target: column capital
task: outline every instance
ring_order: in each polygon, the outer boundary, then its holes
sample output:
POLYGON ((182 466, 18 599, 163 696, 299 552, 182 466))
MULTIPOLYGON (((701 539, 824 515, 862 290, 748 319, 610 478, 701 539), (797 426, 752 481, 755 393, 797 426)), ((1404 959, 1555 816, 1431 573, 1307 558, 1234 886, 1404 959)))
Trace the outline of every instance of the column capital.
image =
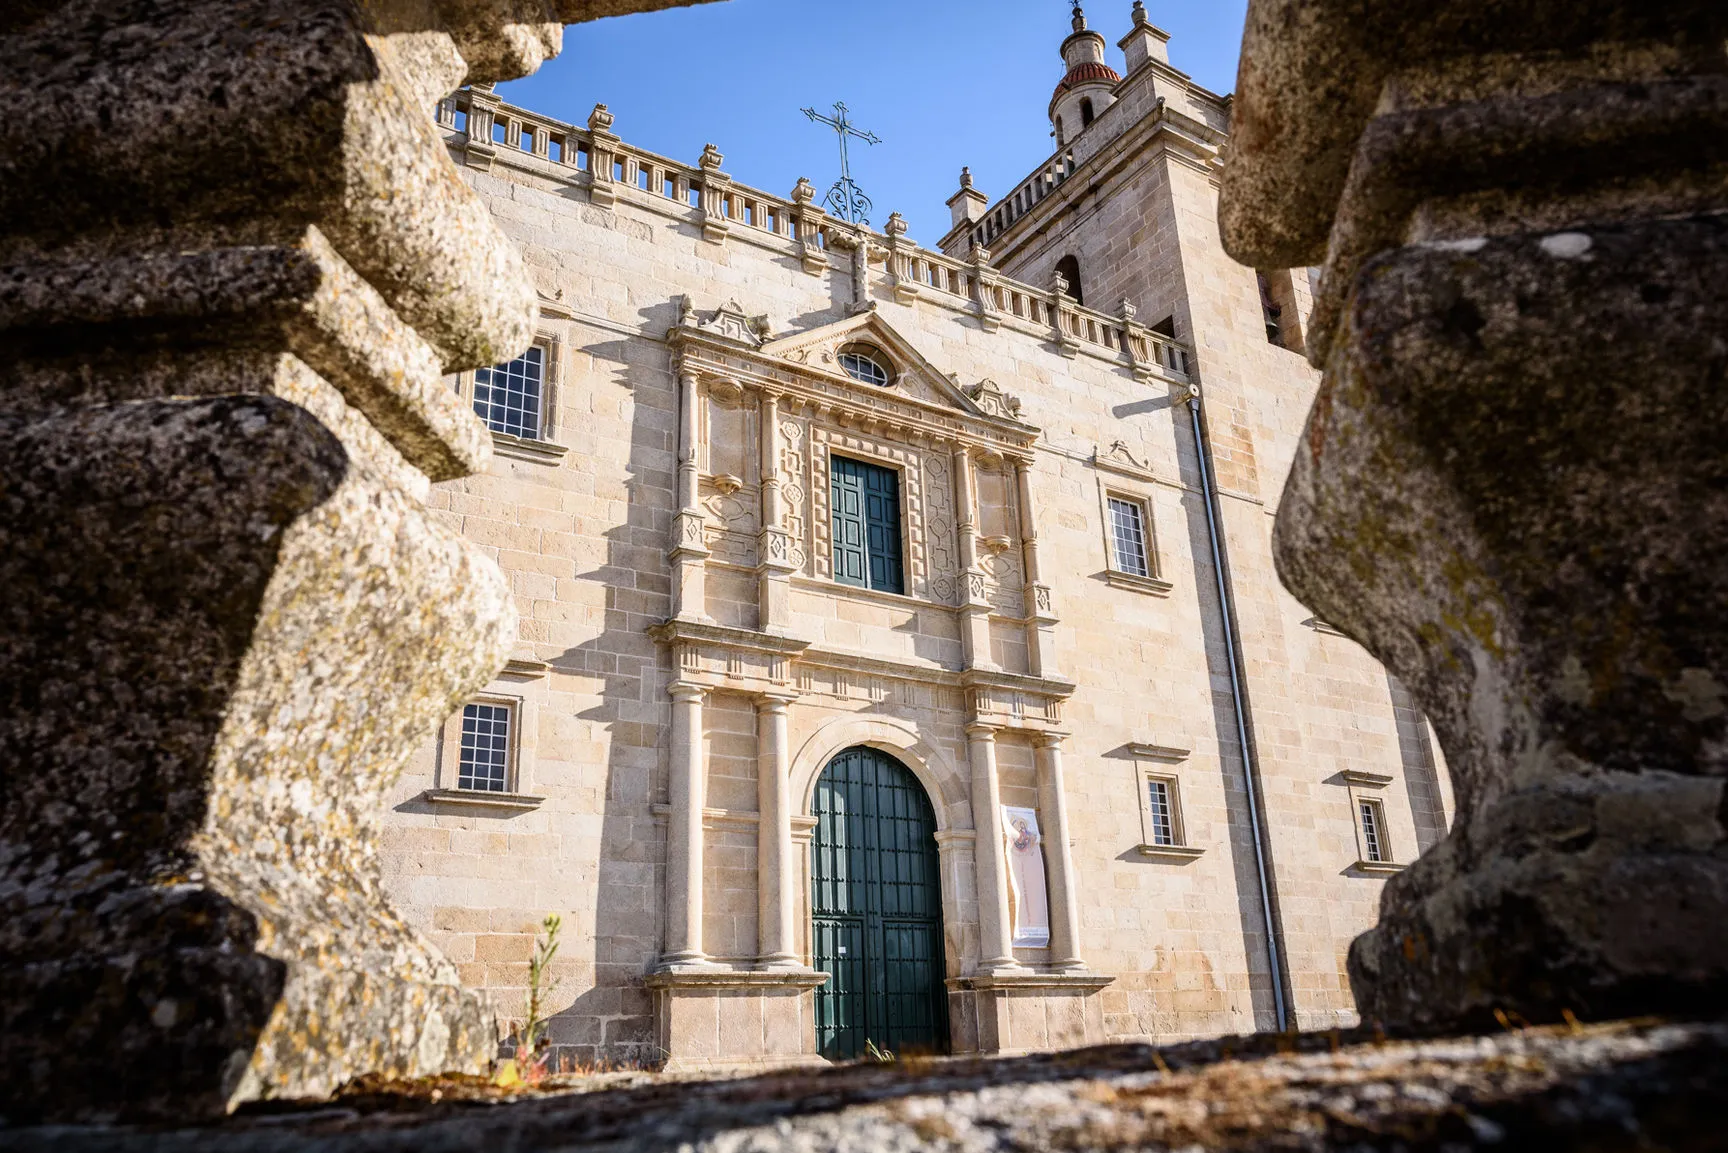
POLYGON ((668 685, 667 691, 674 701, 684 702, 693 701, 700 703, 711 690, 708 686, 686 681, 677 681, 668 685))
POLYGON ((1043 749, 1059 749, 1063 743, 1071 734, 1066 732, 1049 730, 1037 731, 1032 737, 1036 748, 1043 749))
POLYGON ((799 699, 800 695, 796 690, 771 690, 761 692, 755 695, 757 712, 770 714, 785 713, 789 705, 799 699))
POLYGON ((966 724, 964 730, 969 739, 979 740, 986 739, 993 739, 1003 725, 975 720, 966 724))

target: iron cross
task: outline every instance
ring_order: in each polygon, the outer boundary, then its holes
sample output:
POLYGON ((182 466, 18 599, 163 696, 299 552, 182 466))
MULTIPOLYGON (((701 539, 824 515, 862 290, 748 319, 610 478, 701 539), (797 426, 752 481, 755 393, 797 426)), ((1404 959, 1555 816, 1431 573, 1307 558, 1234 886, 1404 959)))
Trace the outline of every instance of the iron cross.
POLYGON ((855 137, 871 145, 880 143, 880 138, 871 132, 860 130, 850 122, 845 104, 837 101, 833 106, 837 114, 834 118, 823 115, 810 108, 801 109, 810 120, 826 125, 835 130, 839 138, 841 178, 831 189, 825 200, 826 205, 842 219, 855 224, 867 224, 872 203, 851 179, 849 167, 848 136, 855 137))

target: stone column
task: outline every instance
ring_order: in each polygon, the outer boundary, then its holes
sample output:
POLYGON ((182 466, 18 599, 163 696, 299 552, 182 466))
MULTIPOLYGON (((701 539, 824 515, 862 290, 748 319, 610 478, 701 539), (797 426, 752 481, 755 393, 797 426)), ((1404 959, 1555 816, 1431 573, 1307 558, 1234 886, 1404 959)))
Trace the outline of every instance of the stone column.
POLYGON ((990 646, 989 605, 985 597, 985 581, 979 565, 976 498, 971 451, 966 445, 959 445, 954 449, 952 470, 961 568, 960 611, 964 664, 965 668, 994 668, 990 646))
POLYGON ((1032 493, 1031 478, 1034 462, 1031 458, 1014 458, 1013 465, 1016 477, 1024 571, 1024 602, 1029 622, 1027 626, 1030 671, 1034 676, 1053 677, 1058 675, 1055 657, 1055 626, 1057 622, 1050 588, 1042 582, 1039 557, 1035 507, 1032 493))
POLYGON ((1528 1018, 1715 1012, 1728 1005, 1728 564, 1728 407, 1722 403, 1723 334, 1728 328, 1723 46, 1728 8, 1720 4, 1506 5, 1460 0, 1436 24, 1431 6, 1384 4, 1372 12, 1335 0, 1252 0, 1231 138, 1220 206, 1221 235, 1233 256, 1263 270, 1327 263, 1309 326, 1308 356, 1326 369, 1278 513, 1273 541, 1280 574, 1300 600, 1385 662, 1432 720, 1456 780, 1458 813, 1450 836, 1385 885, 1380 923, 1351 946, 1350 979, 1364 1017, 1421 1029, 1494 1025, 1496 1012, 1528 1018))
POLYGON ((980 926, 980 972, 1020 967, 1013 953, 1004 832, 996 758, 995 736, 999 726, 976 722, 966 726, 971 770, 971 801, 976 838, 975 848, 980 926))
POLYGON ((1064 734, 1045 732, 1036 737, 1036 754, 1039 810, 1042 819, 1050 912, 1050 953, 1053 968, 1060 970, 1084 970, 1079 938, 1079 915, 1064 784, 1061 750, 1064 734))
POLYGON ((767 693, 757 698, 758 734, 758 950, 757 969, 803 968, 795 949, 795 899, 797 891, 791 821, 794 803, 791 793, 788 730, 788 706, 794 695, 767 693))
POLYGON ((665 860, 665 943, 660 964, 662 970, 706 967, 708 960, 703 947, 703 881, 706 766, 704 752, 703 707, 708 690, 703 686, 677 681, 668 690, 672 698, 673 719, 668 784, 670 812, 667 822, 665 860))
POLYGON ((779 395, 764 389, 759 406, 759 474, 761 493, 758 547, 759 626, 763 631, 783 633, 789 629, 791 612, 791 542, 783 524, 783 498, 779 464, 781 446, 779 395))
POLYGON ((678 511, 674 523, 674 538, 669 554, 673 572, 673 608, 675 618, 683 620, 707 620, 705 597, 706 561, 711 552, 706 547, 706 520, 699 503, 702 394, 699 378, 692 372, 681 372, 677 489, 678 511))

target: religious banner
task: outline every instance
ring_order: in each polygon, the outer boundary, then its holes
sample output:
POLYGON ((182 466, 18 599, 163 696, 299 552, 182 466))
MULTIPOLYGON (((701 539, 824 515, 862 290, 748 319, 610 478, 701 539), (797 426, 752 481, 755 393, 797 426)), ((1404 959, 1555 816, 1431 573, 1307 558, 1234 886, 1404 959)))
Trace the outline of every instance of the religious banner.
POLYGON ((1045 867, 1041 849, 1042 843, 1035 809, 1003 806, 1004 834, 1010 893, 1010 912, 1013 929, 1012 945, 1019 947, 1048 947, 1050 935, 1049 909, 1045 867))

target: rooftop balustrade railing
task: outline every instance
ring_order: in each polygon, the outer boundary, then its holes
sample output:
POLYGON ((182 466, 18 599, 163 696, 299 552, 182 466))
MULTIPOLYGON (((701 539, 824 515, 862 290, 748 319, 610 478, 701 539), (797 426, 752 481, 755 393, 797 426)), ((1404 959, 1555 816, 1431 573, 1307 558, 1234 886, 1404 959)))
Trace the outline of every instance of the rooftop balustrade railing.
MULTIPOLYGON (((823 254, 832 247, 857 248, 855 227, 827 216, 812 200, 813 189, 803 182, 792 200, 740 185, 719 170, 720 154, 710 148, 695 167, 626 144, 607 130, 613 119, 600 107, 585 130, 502 102, 489 92, 463 89, 438 103, 436 121, 473 152, 477 144, 488 162, 530 156, 550 166, 554 174, 588 187, 595 203, 614 204, 620 191, 638 201, 693 214, 709 239, 719 239, 735 228, 777 236, 823 254)), ((1003 326, 1052 341, 1064 355, 1087 355, 1124 364, 1142 379, 1158 376, 1187 380, 1190 360, 1182 344, 1135 322, 1128 306, 1117 317, 1089 309, 1053 289, 1040 289, 1002 276, 980 258, 968 263, 905 241, 903 223, 885 234, 866 229, 870 260, 882 259, 897 301, 922 300, 975 315, 988 331, 1003 326)), ((1022 185, 1013 198, 1028 208, 1067 177, 1073 157, 1056 156, 1022 185)))

